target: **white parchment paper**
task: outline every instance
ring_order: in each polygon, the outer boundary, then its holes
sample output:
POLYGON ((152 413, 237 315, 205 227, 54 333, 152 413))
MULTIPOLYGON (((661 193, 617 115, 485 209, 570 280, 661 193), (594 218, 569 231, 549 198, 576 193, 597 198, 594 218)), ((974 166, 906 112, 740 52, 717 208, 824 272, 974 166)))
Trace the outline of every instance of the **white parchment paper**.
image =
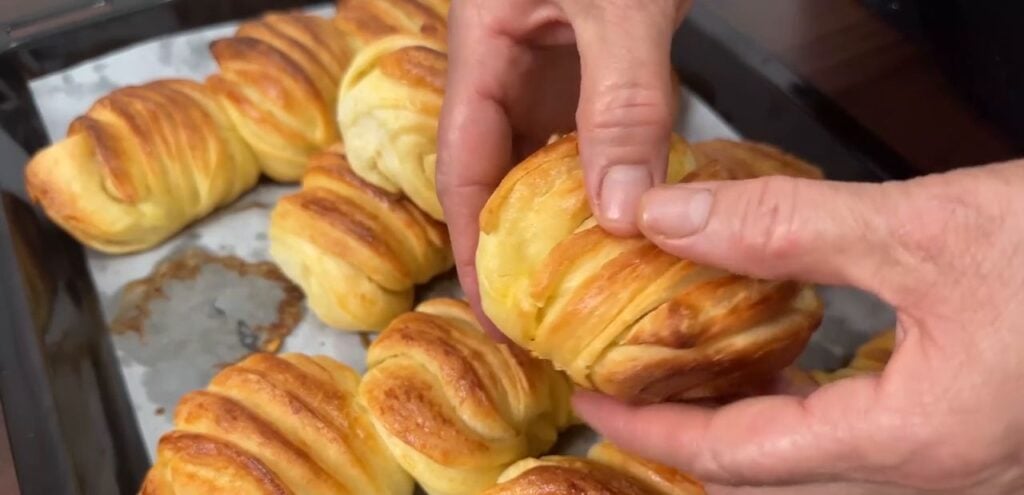
MULTIPOLYGON (((265 293, 246 293, 247 287, 232 288, 230 274, 214 274, 181 286, 169 295, 178 304, 155 310, 151 318, 162 319, 148 335, 124 334, 113 337, 141 431, 152 457, 158 438, 170 428, 174 405, 183 392, 203 388, 217 370, 218 360, 230 359, 236 351, 210 332, 246 298, 265 297, 265 293)), ((93 102, 117 87, 168 77, 203 79, 216 69, 206 46, 211 40, 232 34, 237 23, 228 23, 143 42, 32 81, 30 87, 52 141, 63 137, 70 120, 85 112, 93 102)), ((216 254, 237 256, 249 261, 269 260, 267 239, 268 215, 276 199, 296 187, 263 184, 230 207, 197 223, 154 250, 126 256, 111 256, 89 251, 87 260, 109 322, 114 317, 123 287, 129 282, 148 275, 159 262, 188 247, 200 247, 216 254)), ((829 368, 841 365, 854 347, 894 322, 891 310, 871 296, 850 289, 827 287, 821 289, 828 308, 824 323, 800 362, 806 367, 829 368)), ((365 351, 358 335, 326 328, 308 311, 299 325, 286 340, 282 350, 331 355, 361 372, 365 370, 365 351)), ((677 130, 689 140, 698 141, 720 137, 735 138, 740 136, 702 100, 684 90, 677 130)), ((595 437, 583 428, 560 441, 556 452, 582 454, 595 437)), ((428 295, 462 295, 450 275, 423 291, 428 295)), ((333 7, 325 5, 310 10, 318 15, 332 15, 333 7)))

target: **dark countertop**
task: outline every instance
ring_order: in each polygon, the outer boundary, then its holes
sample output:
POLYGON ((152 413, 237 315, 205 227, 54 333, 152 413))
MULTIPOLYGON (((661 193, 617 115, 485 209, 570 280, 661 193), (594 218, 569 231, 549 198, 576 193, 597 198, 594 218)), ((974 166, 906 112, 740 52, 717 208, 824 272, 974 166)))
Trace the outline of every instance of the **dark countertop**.
POLYGON ((1024 156, 1024 74, 1024 31, 1014 24, 1024 17, 1024 2, 974 2, 970 0, 750 0, 697 0, 816 88, 905 159, 917 171, 930 172, 1024 156))

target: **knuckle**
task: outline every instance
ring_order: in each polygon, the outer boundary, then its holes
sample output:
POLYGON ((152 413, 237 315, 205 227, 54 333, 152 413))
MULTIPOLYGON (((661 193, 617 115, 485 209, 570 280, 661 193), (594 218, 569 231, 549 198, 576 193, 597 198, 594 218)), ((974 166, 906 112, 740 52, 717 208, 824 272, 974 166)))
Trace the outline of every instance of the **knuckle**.
POLYGON ((759 258, 765 257, 769 259, 784 258, 794 255, 803 241, 797 225, 797 211, 800 193, 800 182, 789 178, 772 176, 752 180, 750 192, 744 199, 739 214, 736 235, 736 245, 745 252, 752 254, 759 258))
POLYGON ((596 132, 617 132, 624 129, 639 128, 665 128, 671 126, 672 114, 668 104, 670 95, 646 82, 626 80, 609 84, 588 104, 580 106, 578 117, 591 129, 596 132))

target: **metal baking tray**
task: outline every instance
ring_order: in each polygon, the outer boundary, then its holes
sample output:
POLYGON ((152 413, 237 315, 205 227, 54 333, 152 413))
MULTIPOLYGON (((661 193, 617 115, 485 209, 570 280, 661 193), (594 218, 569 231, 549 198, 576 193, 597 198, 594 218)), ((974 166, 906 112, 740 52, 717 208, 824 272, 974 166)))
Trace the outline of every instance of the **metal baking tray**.
MULTIPOLYGON (((214 68, 203 48, 207 40, 230 32, 235 22, 229 14, 213 23, 207 18, 193 26, 184 20, 178 28, 91 53, 87 49, 44 72, 23 71, 16 93, 23 96, 9 115, 28 115, 30 128, 17 130, 18 142, 0 135, 3 208, 0 218, 0 268, 5 275, 0 282, 0 314, 6 329, 0 330, 0 397, 20 488, 26 493, 134 493, 152 458, 156 440, 169 426, 174 404, 184 391, 203 387, 219 367, 255 349, 275 345, 270 329, 283 318, 295 318, 288 284, 266 273, 266 216, 275 199, 294 187, 264 184, 229 207, 192 226, 156 249, 129 256, 107 256, 79 246, 25 201, 20 174, 28 152, 62 136, 68 121, 113 87, 168 76, 200 76, 214 68), (193 273, 188 263, 204 266, 193 273), (165 56, 150 57, 155 49, 165 56)), ((870 181, 907 177, 909 169, 873 136, 699 5, 676 37, 673 61, 685 85, 677 130, 693 141, 719 137, 741 137, 771 142, 822 166, 830 179, 870 181)), ((827 306, 825 321, 798 364, 806 368, 827 369, 841 365, 857 345, 894 322, 891 309, 870 295, 849 288, 822 287, 827 306)), ((282 340, 280 349, 331 355, 362 371, 366 338, 324 327, 298 303, 298 326, 282 340)), ((461 295, 451 273, 426 286, 418 296, 461 295)), ((579 431, 558 445, 558 452, 580 453, 593 438, 579 431)), ((330 5, 312 5, 313 12, 329 14, 330 5)))

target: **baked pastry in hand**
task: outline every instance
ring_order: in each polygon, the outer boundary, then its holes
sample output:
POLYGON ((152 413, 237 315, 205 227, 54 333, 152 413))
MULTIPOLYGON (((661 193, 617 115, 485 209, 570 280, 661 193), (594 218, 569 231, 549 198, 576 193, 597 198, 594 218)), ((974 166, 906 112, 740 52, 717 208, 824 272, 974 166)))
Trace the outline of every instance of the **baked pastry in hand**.
POLYGON ((554 444, 558 432, 575 421, 569 405, 570 382, 546 362, 532 359, 520 350, 493 341, 482 331, 466 302, 449 299, 433 299, 420 304, 415 311, 397 317, 370 346, 367 360, 368 368, 360 387, 359 395, 394 456, 430 495, 476 495, 494 483, 501 472, 515 461, 543 453, 554 444))
POLYGON ((143 250, 159 244, 189 224, 233 201, 256 184, 260 171, 253 153, 235 129, 223 109, 206 87, 192 81, 171 79, 117 89, 93 104, 85 114, 72 121, 66 137, 41 150, 28 163, 25 174, 28 193, 58 225, 85 245, 100 251, 117 254, 143 250))
POLYGON ((414 286, 450 269, 453 263, 447 230, 444 225, 430 218, 400 194, 387 192, 359 178, 349 166, 341 145, 337 145, 313 156, 299 192, 283 197, 272 210, 269 230, 270 254, 283 272, 305 291, 310 309, 327 325, 339 329, 378 331, 394 318, 412 307, 414 286))
POLYGON ((389 192, 404 194, 434 219, 442 220, 443 216, 435 185, 436 141, 438 121, 443 97, 447 59, 442 45, 426 37, 398 35, 384 38, 367 45, 358 53, 341 84, 337 113, 338 122, 352 168, 364 179, 389 192))
POLYGON ((879 373, 884 370, 894 351, 895 341, 895 329, 891 329, 874 336, 860 347, 859 347, 850 363, 845 367, 832 372, 820 371, 811 371, 810 376, 817 384, 822 385, 846 378, 875 373, 879 373))
POLYGON ((397 34, 423 35, 443 44, 447 38, 447 18, 451 0, 338 0, 333 23, 346 34, 350 45, 355 51, 378 39, 397 34))
POLYGON ((220 98, 238 130, 255 151, 265 174, 276 181, 293 182, 300 180, 310 155, 327 147, 340 139, 334 114, 339 83, 350 62, 352 52, 343 33, 328 20, 318 16, 295 13, 270 13, 257 20, 244 22, 232 37, 211 42, 210 49, 221 70, 208 79, 208 84, 220 98))
MULTIPOLYGON (((586 199, 576 140, 572 134, 546 146, 512 170, 497 189, 480 215, 481 235, 476 259, 483 309, 497 327, 517 343, 566 371, 576 384, 634 403, 721 398, 759 388, 798 357, 822 318, 823 306, 812 287, 793 282, 756 280, 701 265, 665 253, 643 237, 623 238, 607 234, 593 219, 586 199)), ((667 182, 753 177, 773 172, 815 177, 784 154, 764 153, 762 144, 715 142, 710 149, 697 144, 695 152, 678 136, 672 140, 667 182), (718 151, 724 145, 731 154, 718 151)))
POLYGON ((548 456, 537 459, 525 459, 514 464, 499 477, 499 484, 485 491, 482 495, 544 495, 585 493, 589 495, 702 495, 706 493, 700 483, 674 469, 628 454, 607 442, 600 442, 591 448, 586 459, 567 456, 548 456))
POLYGON ((356 399, 359 377, 352 369, 327 357, 295 354, 273 355, 259 352, 219 372, 205 390, 190 392, 181 399, 175 412, 174 429, 160 438, 155 463, 147 474, 140 493, 146 495, 214 495, 306 493, 366 495, 410 495, 413 490, 413 481, 397 464, 356 399))

